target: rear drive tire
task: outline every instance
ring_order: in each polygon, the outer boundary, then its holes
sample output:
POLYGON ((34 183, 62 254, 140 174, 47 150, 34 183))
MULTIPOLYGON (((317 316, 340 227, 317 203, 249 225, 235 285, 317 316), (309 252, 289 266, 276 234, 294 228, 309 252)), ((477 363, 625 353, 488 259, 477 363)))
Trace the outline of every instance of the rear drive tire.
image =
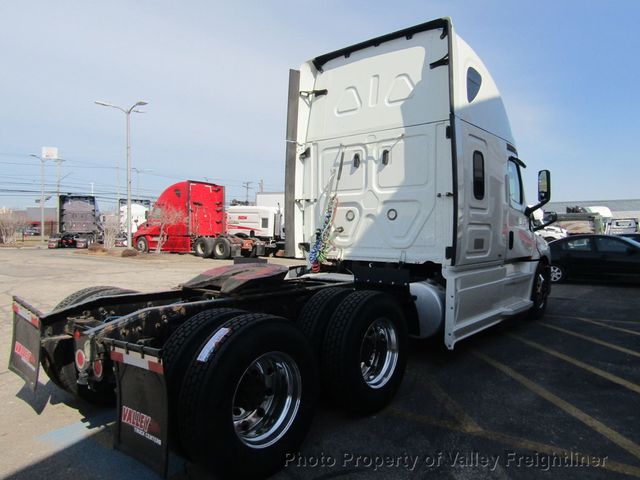
POLYGON ((322 348, 326 330, 332 315, 340 302, 352 291, 346 288, 336 287, 329 287, 321 290, 313 295, 305 304, 300 314, 298 322, 299 327, 310 343, 314 352, 319 360, 321 355, 322 348))
POLYGON ((169 418, 169 430, 174 441, 173 448, 178 451, 182 451, 179 439, 177 420, 179 416, 179 397, 184 375, 195 356, 195 352, 206 340, 211 331, 232 318, 245 313, 244 311, 230 308, 218 308, 203 311, 190 318, 180 325, 171 335, 163 347, 162 357, 167 388, 170 413, 169 418))
POLYGON ((224 237, 218 237, 214 243, 214 258, 219 259, 226 259, 230 258, 231 254, 231 245, 228 239, 224 237))
POLYGON ((296 453, 310 428, 317 394, 315 367, 309 345, 303 334, 287 320, 266 314, 246 314, 232 319, 213 332, 196 355, 185 376, 180 397, 180 436, 189 457, 212 472, 231 478, 264 478, 282 468, 287 454, 296 453))
POLYGON ((216 239, 208 237, 204 239, 204 258, 213 258, 215 240, 216 239))
POLYGON ((202 258, 205 257, 205 239, 206 238, 200 237, 195 240, 194 245, 194 254, 197 256, 202 258))
POLYGON ((321 360, 321 374, 323 383, 334 402, 353 414, 364 415, 374 413, 389 404, 400 386, 406 365, 408 335, 405 317, 397 301, 389 295, 381 292, 367 290, 351 292, 337 307, 326 330, 321 360))

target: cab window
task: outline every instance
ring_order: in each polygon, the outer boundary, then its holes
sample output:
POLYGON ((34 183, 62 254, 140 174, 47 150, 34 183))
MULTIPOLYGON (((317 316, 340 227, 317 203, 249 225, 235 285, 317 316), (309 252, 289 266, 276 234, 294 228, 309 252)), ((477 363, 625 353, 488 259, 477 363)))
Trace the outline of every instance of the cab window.
POLYGON ((482 82, 482 78, 479 72, 472 67, 469 67, 467 71, 467 99, 470 104, 476 97, 479 92, 482 82))
POLYGON ((485 177, 484 158, 481 152, 475 151, 473 154, 473 191, 475 199, 480 200, 484 199, 485 193, 485 177))
POLYGON ((521 177, 520 168, 517 163, 509 159, 508 164, 508 169, 509 191, 510 199, 512 207, 518 207, 523 204, 522 181, 521 177))

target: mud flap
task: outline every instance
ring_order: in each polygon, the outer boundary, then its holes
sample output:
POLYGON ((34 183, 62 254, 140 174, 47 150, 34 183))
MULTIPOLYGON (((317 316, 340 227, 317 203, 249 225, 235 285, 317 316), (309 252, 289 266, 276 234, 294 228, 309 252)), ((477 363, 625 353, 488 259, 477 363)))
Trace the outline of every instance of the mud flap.
POLYGON ((9 364, 9 369, 23 378, 32 390, 35 391, 38 383, 39 368, 40 364, 41 341, 40 318, 42 315, 38 310, 30 306, 18 297, 14 297, 14 301, 12 306, 13 314, 13 331, 9 364))
POLYGON ((114 442, 115 448, 133 457, 153 470, 165 479, 167 475, 168 461, 168 399, 162 364, 158 357, 159 350, 146 348, 135 345, 130 348, 121 348, 115 344, 126 345, 125 342, 113 341, 111 355, 116 370, 118 414, 114 442), (133 347, 141 351, 132 351, 133 347))

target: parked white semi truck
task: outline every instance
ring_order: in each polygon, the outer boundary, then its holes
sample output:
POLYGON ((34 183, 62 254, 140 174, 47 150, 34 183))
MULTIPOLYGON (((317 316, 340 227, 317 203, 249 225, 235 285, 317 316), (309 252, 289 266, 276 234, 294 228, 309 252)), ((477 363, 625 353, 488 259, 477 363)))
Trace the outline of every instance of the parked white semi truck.
MULTIPOLYGON (((148 214, 151 208, 151 200, 133 199, 131 201, 131 232, 135 233, 139 227, 147 221, 148 214)), ((120 199, 119 206, 120 230, 126 234, 127 230, 127 203, 126 199, 120 199)))
POLYGON ((484 64, 444 17, 314 58, 291 74, 287 173, 287 205, 296 220, 285 232, 295 238, 295 256, 308 259, 308 265, 289 269, 273 264, 245 263, 212 269, 173 290, 150 293, 131 292, 112 287, 92 287, 71 295, 47 315, 14 296, 14 335, 10 366, 35 389, 40 364, 56 384, 92 402, 111 402, 117 384, 116 446, 165 474, 169 446, 213 473, 233 478, 264 477, 282 467, 286 455, 297 452, 310 426, 319 387, 341 407, 359 415, 376 412, 390 403, 401 382, 407 359, 408 337, 440 337, 450 349, 466 337, 517 314, 543 315, 549 291, 549 257, 546 243, 533 233, 531 214, 550 199, 550 172, 538 174, 538 204, 527 208, 523 191, 522 168, 499 92, 484 64))
POLYGON ((243 238, 250 242, 250 247, 242 250, 249 252, 253 256, 269 255, 284 250, 284 216, 280 206, 238 206, 229 206, 226 213, 227 217, 226 226, 227 235, 243 238))

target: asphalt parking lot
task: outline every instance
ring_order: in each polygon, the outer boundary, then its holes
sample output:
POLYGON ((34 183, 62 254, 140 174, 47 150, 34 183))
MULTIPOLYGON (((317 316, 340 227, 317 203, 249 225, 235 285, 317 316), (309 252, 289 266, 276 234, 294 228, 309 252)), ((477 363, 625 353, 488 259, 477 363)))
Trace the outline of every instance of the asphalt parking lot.
MULTIPOLYGON (((554 286, 546 316, 538 321, 513 320, 458 344, 454 352, 447 352, 439 342, 413 342, 406 378, 393 404, 375 416, 353 419, 322 405, 303 450, 289 459, 287 467, 273 478, 298 480, 340 477, 413 479, 418 478, 640 478, 640 298, 638 286, 569 284, 554 286)), ((190 256, 166 255, 154 258, 118 258, 74 253, 70 250, 28 250, 0 249, 0 327, 2 334, 0 342, 0 452, 0 477, 18 479, 117 478, 156 479, 156 474, 112 448, 111 429, 115 412, 78 403, 48 381, 44 373, 35 397, 7 367, 11 328, 11 294, 19 294, 46 312, 67 294, 90 285, 111 285, 148 291, 171 287, 219 263, 190 256)), ((201 474, 178 457, 171 457, 169 479, 203 478, 201 474)))

